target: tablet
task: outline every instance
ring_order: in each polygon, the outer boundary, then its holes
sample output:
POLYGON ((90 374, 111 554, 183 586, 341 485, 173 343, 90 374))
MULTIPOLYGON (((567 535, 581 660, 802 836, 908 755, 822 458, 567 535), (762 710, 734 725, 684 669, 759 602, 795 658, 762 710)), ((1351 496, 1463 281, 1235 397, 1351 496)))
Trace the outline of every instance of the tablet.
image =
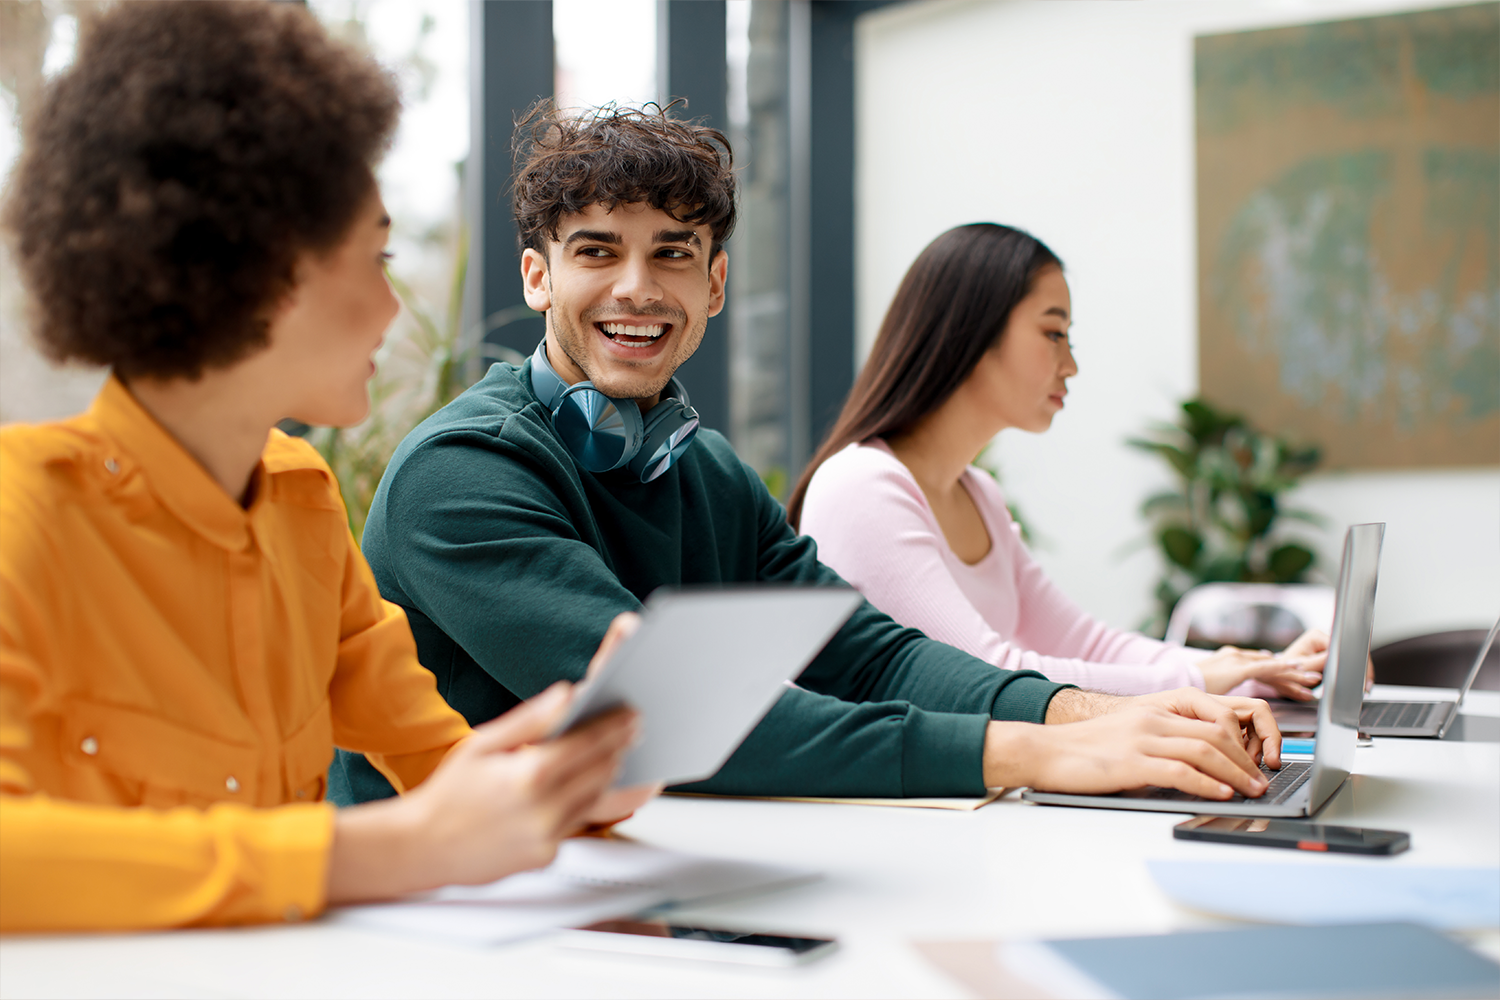
POLYGON ((641 740, 627 755, 615 787, 661 782, 671 784, 706 779, 718 770, 785 690, 785 682, 797 677, 863 601, 860 593, 848 588, 761 586, 757 587, 658 590, 647 600, 639 630, 621 645, 601 671, 579 685, 575 701, 553 735, 620 704, 631 705, 641 716, 641 740))

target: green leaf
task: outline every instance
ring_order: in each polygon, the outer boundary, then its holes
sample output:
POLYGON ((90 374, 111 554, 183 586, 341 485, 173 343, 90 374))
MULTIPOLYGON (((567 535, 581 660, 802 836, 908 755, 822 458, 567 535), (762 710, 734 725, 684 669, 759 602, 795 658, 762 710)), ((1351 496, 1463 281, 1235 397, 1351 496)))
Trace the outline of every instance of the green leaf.
POLYGON ((1199 576, 1203 582, 1242 582, 1248 574, 1248 569, 1243 558, 1230 555, 1222 555, 1209 560, 1204 566, 1199 576))
POLYGON ((1169 512, 1185 511, 1188 507, 1188 500, 1181 492, 1167 491, 1152 495, 1143 502, 1141 509, 1141 513, 1148 516, 1169 512))
POLYGON ((1228 431, 1243 424, 1243 419, 1236 415, 1227 414, 1217 410, 1201 399, 1194 399, 1181 404, 1186 420, 1184 429, 1201 446, 1221 440, 1228 431))
POLYGON ((1276 582, 1287 583, 1298 581, 1315 560, 1315 554, 1306 547, 1291 542, 1272 551, 1268 559, 1268 568, 1275 578, 1276 582))
POLYGON ((1257 537, 1266 534, 1278 515, 1278 507, 1275 495, 1262 491, 1252 491, 1241 496, 1241 500, 1247 516, 1247 527, 1251 537, 1257 537))
POLYGON ((1192 569, 1196 558, 1202 547, 1202 539, 1194 532, 1178 526, 1171 526, 1162 530, 1158 536, 1161 548, 1171 562, 1186 569, 1192 569))

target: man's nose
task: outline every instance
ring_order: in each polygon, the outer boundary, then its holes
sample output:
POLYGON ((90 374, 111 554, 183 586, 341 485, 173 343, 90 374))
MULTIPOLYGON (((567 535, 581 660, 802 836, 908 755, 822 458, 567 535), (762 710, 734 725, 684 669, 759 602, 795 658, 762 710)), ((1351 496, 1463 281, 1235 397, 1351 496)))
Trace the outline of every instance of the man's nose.
POLYGON ((662 290, 648 259, 629 257, 623 260, 612 289, 614 298, 637 305, 655 302, 662 298, 662 290))

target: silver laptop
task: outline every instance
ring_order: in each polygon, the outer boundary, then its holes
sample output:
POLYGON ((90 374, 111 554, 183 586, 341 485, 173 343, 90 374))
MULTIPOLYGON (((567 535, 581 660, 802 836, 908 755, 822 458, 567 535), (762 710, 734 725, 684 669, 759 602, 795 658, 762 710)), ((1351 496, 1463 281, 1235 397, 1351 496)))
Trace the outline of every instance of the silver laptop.
POLYGON ((1459 691, 1456 701, 1399 701, 1365 700, 1360 715, 1360 731, 1372 736, 1443 737, 1459 714, 1468 692, 1478 675, 1500 629, 1500 619, 1496 620, 1482 645, 1459 691))
POLYGON ((1365 670, 1371 637, 1378 568, 1384 523, 1353 525, 1346 533, 1336 596, 1336 605, 1323 684, 1325 695, 1319 703, 1313 762, 1287 761, 1278 772, 1261 767, 1270 784, 1265 793, 1252 800, 1237 794, 1230 800, 1207 799, 1166 788, 1149 787, 1108 795, 1087 795, 1026 791, 1021 798, 1043 804, 1236 816, 1283 817, 1311 816, 1319 809, 1348 778, 1355 753, 1365 670))

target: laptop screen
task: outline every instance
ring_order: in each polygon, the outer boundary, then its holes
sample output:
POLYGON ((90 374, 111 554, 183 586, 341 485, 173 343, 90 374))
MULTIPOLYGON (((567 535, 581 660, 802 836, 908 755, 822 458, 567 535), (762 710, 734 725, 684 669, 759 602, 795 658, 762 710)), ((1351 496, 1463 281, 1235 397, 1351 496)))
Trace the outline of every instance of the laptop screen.
POLYGON ((1500 629, 1500 618, 1497 619, 1480 648, 1459 693, 1457 704, 1461 707, 1469 690, 1475 681, 1491 648, 1495 641, 1497 633, 1500 629))
POLYGON ((1319 710, 1312 797, 1314 808, 1350 774, 1357 742, 1359 717, 1363 699, 1363 688, 1372 631, 1378 569, 1384 523, 1352 525, 1347 531, 1336 594, 1336 606, 1319 710))

